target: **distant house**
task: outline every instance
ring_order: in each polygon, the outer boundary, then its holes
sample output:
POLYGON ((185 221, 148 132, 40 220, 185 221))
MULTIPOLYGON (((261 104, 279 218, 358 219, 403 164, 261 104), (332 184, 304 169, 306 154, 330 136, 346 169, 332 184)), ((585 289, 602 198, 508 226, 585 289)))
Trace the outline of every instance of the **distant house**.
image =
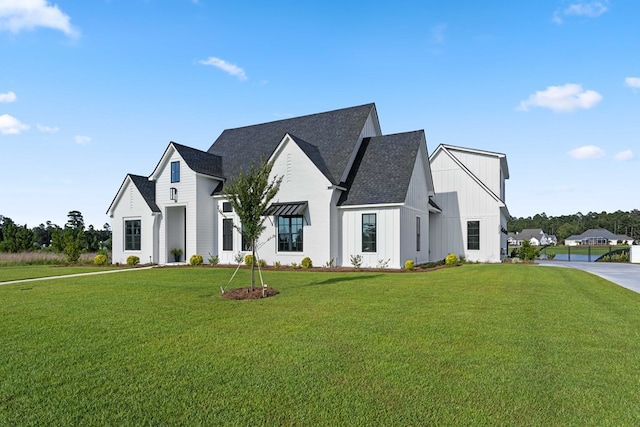
POLYGON ((108 209, 113 229, 113 263, 124 263, 130 255, 138 256, 141 262, 164 264, 187 261, 194 254, 219 258, 220 263, 231 263, 249 249, 242 236, 239 218, 225 196, 224 186, 244 169, 265 159, 273 162, 272 176, 284 177, 276 199, 264 212, 266 229, 258 243, 260 258, 268 263, 291 264, 309 256, 316 265, 350 266, 354 257, 361 258, 362 266, 373 267, 382 264, 401 269, 407 259, 419 264, 442 259, 450 252, 474 261, 499 262, 506 253, 506 222, 509 217, 504 197, 505 181, 509 176, 505 155, 478 150, 440 145, 429 158, 424 130, 387 135, 382 133, 375 104, 353 107, 227 130, 205 151, 170 142, 150 176, 127 174, 108 209), (184 258, 174 259, 174 252, 184 254, 184 258))
POLYGON ((605 229, 590 229, 579 235, 574 235, 565 239, 565 245, 569 246, 586 245, 616 245, 620 241, 624 244, 633 244, 633 240, 631 237, 624 235, 617 235, 605 229))
POLYGON ((508 241, 510 246, 521 246, 524 241, 528 240, 532 246, 542 246, 553 245, 557 244, 557 239, 555 235, 548 235, 541 229, 523 229, 521 232, 511 233, 508 234, 508 241))

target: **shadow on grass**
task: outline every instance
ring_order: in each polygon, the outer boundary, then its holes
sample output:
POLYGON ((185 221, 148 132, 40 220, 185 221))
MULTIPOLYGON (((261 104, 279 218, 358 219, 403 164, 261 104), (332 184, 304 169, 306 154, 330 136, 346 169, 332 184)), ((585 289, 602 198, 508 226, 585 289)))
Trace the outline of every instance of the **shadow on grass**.
POLYGON ((322 281, 312 282, 302 286, 311 286, 332 284, 351 281, 358 281, 370 279, 375 278, 381 276, 381 274, 372 274, 370 275, 343 275, 339 277, 330 278, 322 281))

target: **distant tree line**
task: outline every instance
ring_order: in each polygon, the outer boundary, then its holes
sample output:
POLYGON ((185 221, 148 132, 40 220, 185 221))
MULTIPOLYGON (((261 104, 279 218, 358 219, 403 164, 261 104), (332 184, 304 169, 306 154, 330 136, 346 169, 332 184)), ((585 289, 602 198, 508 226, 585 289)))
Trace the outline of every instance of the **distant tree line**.
POLYGON ((111 249, 111 226, 106 222, 101 230, 95 229, 92 224, 86 229, 81 212, 73 210, 68 213, 68 221, 63 227, 53 224, 49 221, 34 228, 29 228, 25 225, 18 225, 11 218, 0 215, 0 252, 6 252, 13 253, 31 251, 46 250, 65 254, 69 260, 77 261, 83 252, 92 252, 107 251, 111 249))
POLYGON ((547 216, 544 212, 531 217, 522 217, 518 218, 512 217, 508 222, 508 232, 519 232, 525 229, 538 228, 543 230, 547 234, 556 235, 558 241, 563 240, 572 235, 579 235, 589 229, 596 229, 601 228, 606 229, 615 234, 626 235, 636 240, 640 240, 640 210, 635 209, 629 212, 617 211, 612 213, 602 212, 598 213, 594 212, 590 212, 586 214, 578 213, 572 215, 552 216, 547 216))

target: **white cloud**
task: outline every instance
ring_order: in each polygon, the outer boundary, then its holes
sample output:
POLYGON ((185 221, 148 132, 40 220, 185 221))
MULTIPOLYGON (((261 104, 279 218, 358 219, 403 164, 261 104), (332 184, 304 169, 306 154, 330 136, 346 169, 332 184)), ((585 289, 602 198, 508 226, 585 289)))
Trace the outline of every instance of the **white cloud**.
POLYGON ((79 135, 78 135, 74 137, 74 139, 77 144, 84 145, 88 144, 92 141, 91 137, 79 135))
POLYGON ((625 85, 632 88, 636 89, 640 89, 640 77, 627 77, 625 80, 625 85))
POLYGON ((54 127, 42 125, 38 124, 37 127, 39 131, 49 133, 54 133, 60 130, 59 129, 58 127, 54 127))
POLYGON ((201 64, 206 65, 210 65, 220 69, 225 72, 233 76, 236 76, 240 80, 247 80, 247 77, 243 69, 233 64, 228 63, 224 60, 214 57, 207 58, 209 59, 197 61, 201 64))
POLYGON ((593 107, 601 101, 602 97, 598 92, 591 90, 585 90, 578 84, 566 84, 562 86, 549 86, 545 91, 538 91, 530 95, 528 99, 521 102, 517 109, 520 111, 528 111, 529 107, 535 107, 548 108, 557 112, 567 112, 579 109, 588 109, 593 107))
POLYGON ((17 119, 7 114, 2 114, 4 115, 0 115, 0 133, 5 135, 12 134, 18 134, 24 131, 29 129, 29 126, 22 123, 17 119))
POLYGON ((447 28, 447 24, 442 23, 431 28, 431 39, 432 43, 438 44, 442 44, 444 42, 445 38, 445 32, 447 28))
POLYGON ((23 30, 31 30, 37 27, 45 27, 61 31, 72 38, 78 35, 78 31, 71 25, 69 16, 65 14, 59 9, 57 5, 50 5, 48 0, 0 0, 0 30, 6 30, 14 33, 18 33, 23 30))
POLYGON ((555 11, 551 21, 559 25, 564 23, 563 16, 582 16, 592 18, 598 17, 605 13, 608 9, 608 0, 602 1, 593 1, 587 2, 583 1, 571 4, 564 9, 555 11))
POLYGON ((626 161, 631 159, 635 156, 632 150, 626 150, 620 152, 615 155, 615 160, 620 161, 626 161))
POLYGON ((568 152, 568 155, 573 158, 581 160, 586 159, 595 159, 603 157, 605 154, 603 150, 597 146, 593 146, 589 145, 590 146, 585 146, 579 147, 568 152))
POLYGON ((16 94, 13 92, 11 91, 7 93, 0 93, 0 103, 9 103, 14 102, 17 98, 16 94))

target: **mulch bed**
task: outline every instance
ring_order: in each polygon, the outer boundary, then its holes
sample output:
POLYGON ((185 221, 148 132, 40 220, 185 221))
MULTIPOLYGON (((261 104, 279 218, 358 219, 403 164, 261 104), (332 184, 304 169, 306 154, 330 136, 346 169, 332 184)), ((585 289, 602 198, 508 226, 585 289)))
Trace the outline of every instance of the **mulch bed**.
MULTIPOLYGON (((233 300, 243 300, 258 299, 263 298, 263 291, 260 286, 256 286, 252 292, 250 286, 248 287, 238 288, 225 291, 222 295, 223 298, 233 300)), ((279 294, 279 291, 268 286, 264 290, 264 297, 270 297, 279 294)))

